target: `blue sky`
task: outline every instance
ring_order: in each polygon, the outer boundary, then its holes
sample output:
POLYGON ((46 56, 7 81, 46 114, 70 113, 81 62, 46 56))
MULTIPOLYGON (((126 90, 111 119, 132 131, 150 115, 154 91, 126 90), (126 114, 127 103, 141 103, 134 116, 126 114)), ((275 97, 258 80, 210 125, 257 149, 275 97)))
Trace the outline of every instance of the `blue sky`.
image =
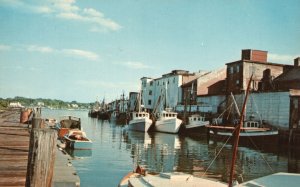
POLYGON ((138 91, 141 77, 146 76, 156 78, 175 69, 182 69, 194 72, 201 70, 211 70, 221 68, 226 63, 240 59, 241 49, 256 49, 269 51, 268 61, 278 63, 293 64, 293 59, 300 55, 300 1, 294 0, 223 0, 188 0, 87 0, 0 0, 0 97, 5 98, 17 96, 36 98, 42 98, 61 99, 66 101, 91 102, 104 97, 109 101, 117 99, 123 92, 138 91))

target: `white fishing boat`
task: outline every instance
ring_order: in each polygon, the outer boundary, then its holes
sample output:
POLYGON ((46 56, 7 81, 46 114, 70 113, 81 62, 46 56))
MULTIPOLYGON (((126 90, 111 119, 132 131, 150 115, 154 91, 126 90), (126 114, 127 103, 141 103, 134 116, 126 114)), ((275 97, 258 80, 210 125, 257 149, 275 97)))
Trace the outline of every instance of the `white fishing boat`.
POLYGON ((66 148, 75 149, 92 149, 92 142, 91 140, 87 138, 86 133, 80 130, 70 130, 69 133, 64 136, 64 139, 66 143, 66 148))
POLYGON ((139 112, 132 112, 131 120, 129 121, 128 125, 128 129, 131 130, 145 132, 147 132, 150 128, 152 124, 152 120, 150 119, 150 115, 148 112, 144 111, 142 111, 141 96, 141 92, 140 92, 137 98, 137 102, 138 101, 135 107, 135 109, 139 112))
POLYGON ((177 114, 176 112, 172 112, 171 110, 167 108, 167 109, 162 111, 158 113, 157 114, 157 119, 155 123, 155 130, 160 132, 173 133, 178 133, 179 130, 182 123, 182 120, 181 120, 177 118, 177 114))
POLYGON ((130 130, 145 132, 147 132, 151 126, 152 125, 152 121, 148 112, 147 112, 141 111, 143 112, 133 112, 132 115, 132 120, 129 121, 128 128, 130 130))
POLYGON ((190 116, 189 115, 187 123, 184 125, 182 126, 184 127, 183 130, 185 132, 197 133, 206 132, 206 126, 209 125, 209 121, 206 121, 204 116, 202 116, 199 114, 194 114, 190 116))

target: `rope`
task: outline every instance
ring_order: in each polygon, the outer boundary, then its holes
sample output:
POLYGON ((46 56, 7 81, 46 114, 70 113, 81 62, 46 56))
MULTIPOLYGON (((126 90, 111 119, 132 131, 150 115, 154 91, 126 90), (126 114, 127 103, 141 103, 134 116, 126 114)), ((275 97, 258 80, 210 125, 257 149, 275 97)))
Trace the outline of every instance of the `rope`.
MULTIPOLYGON (((219 155, 227 143, 231 137, 230 135, 222 146, 218 153, 217 154, 213 159, 205 171, 202 175, 201 177, 205 177, 204 176, 207 172, 213 163, 219 155)), ((236 127, 232 133, 232 135, 233 135, 237 128, 236 127)))
MULTIPOLYGON (((262 154, 260 152, 260 155, 267 165, 269 167, 270 171, 274 173, 274 170, 273 169, 262 154)), ((259 150, 258 146, 257 146, 251 137, 249 135, 248 139, 249 138, 251 142, 255 147, 255 148, 259 150)), ((246 134, 250 134, 248 133, 246 132, 246 134)))

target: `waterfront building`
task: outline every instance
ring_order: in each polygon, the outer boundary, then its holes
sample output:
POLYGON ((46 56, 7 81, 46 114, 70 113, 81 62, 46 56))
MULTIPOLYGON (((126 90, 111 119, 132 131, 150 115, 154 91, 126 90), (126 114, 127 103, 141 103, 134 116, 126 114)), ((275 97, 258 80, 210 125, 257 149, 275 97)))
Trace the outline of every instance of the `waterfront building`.
POLYGON ((216 70, 202 73, 195 79, 181 86, 182 90, 182 96, 181 100, 182 102, 176 107, 177 111, 183 111, 185 106, 186 106, 187 110, 193 112, 213 112, 212 109, 212 102, 200 102, 196 99, 201 96, 205 97, 217 95, 223 95, 225 92, 226 66, 216 70))
POLYGON ((181 70, 174 70, 170 73, 165 74, 160 77, 155 79, 147 77, 141 78, 142 86, 142 98, 145 108, 152 111, 156 107, 163 110, 164 101, 166 106, 166 107, 174 109, 178 104, 182 102, 182 94, 181 85, 186 83, 194 79, 199 75, 196 73, 189 73, 189 71, 181 70), (163 102, 159 101, 163 100, 163 102))
POLYGON ((247 103, 248 109, 246 115, 251 115, 251 113, 256 112, 263 121, 277 127, 283 130, 287 130, 291 128, 300 128, 300 113, 298 108, 300 108, 300 76, 299 57, 294 60, 294 65, 282 64, 278 64, 267 62, 267 51, 253 50, 248 49, 246 50, 242 50, 242 56, 241 60, 229 63, 227 63, 226 78, 225 84, 219 86, 220 93, 201 95, 202 94, 197 95, 197 103, 204 103, 212 106, 212 114, 220 114, 229 104, 229 98, 232 92, 239 108, 241 108, 244 97, 244 91, 246 87, 246 83, 253 73, 254 79, 251 85, 251 96, 247 103))
POLYGON ((137 110, 138 101, 139 93, 137 92, 129 92, 129 96, 128 105, 129 112, 137 111, 138 109, 137 110))
POLYGON ((226 86, 226 90, 227 94, 234 93, 243 93, 246 89, 247 83, 249 80, 251 75, 253 74, 253 80, 251 86, 251 91, 270 90, 273 86, 273 80, 278 76, 292 67, 291 65, 272 63, 267 61, 267 51, 247 49, 243 49, 241 55, 241 60, 236 61, 225 64, 227 65, 226 86))

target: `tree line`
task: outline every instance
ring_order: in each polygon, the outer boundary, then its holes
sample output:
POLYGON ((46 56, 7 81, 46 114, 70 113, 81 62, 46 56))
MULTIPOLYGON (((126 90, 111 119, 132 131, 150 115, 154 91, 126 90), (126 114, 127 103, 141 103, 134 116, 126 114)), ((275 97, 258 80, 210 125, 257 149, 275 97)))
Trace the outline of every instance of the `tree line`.
POLYGON ((93 104, 91 103, 80 103, 76 101, 74 101, 68 102, 56 99, 48 99, 38 98, 36 99, 23 97, 17 96, 13 98, 9 98, 3 99, 5 98, 0 98, 0 108, 5 108, 9 107, 10 103, 14 103, 19 102, 22 106, 27 107, 33 107, 38 106, 56 109, 72 108, 87 109, 93 104))

